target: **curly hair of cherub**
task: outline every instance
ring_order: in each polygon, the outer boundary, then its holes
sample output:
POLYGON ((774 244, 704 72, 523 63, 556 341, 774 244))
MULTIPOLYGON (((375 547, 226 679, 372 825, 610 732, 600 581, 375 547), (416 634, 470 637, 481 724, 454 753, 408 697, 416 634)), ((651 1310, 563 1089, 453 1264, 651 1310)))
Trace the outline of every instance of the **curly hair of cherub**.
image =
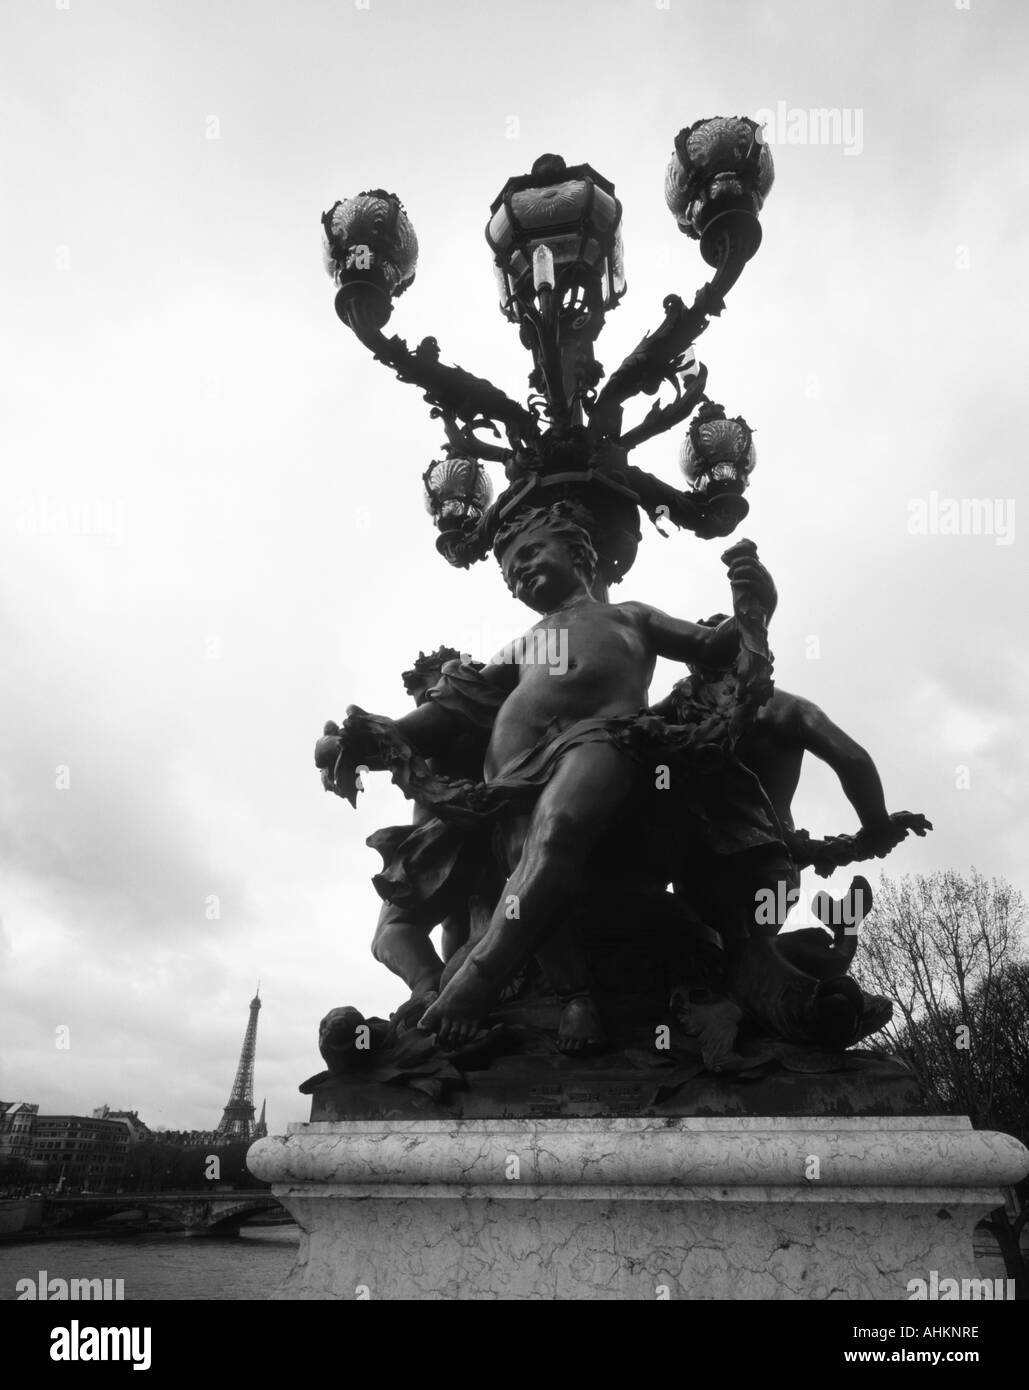
POLYGON ((439 679, 442 666, 447 661, 460 658, 460 654, 454 647, 442 646, 428 655, 421 651, 412 668, 403 672, 401 678, 408 693, 412 693, 413 689, 425 682, 427 678, 432 677, 431 684, 439 679))
POLYGON ((544 507, 530 509, 517 514, 498 529, 493 544, 494 554, 502 567, 504 552, 517 537, 534 529, 545 529, 568 543, 573 556, 573 563, 585 574, 588 587, 592 588, 598 574, 599 558, 587 525, 590 519, 584 509, 573 503, 561 500, 544 507))

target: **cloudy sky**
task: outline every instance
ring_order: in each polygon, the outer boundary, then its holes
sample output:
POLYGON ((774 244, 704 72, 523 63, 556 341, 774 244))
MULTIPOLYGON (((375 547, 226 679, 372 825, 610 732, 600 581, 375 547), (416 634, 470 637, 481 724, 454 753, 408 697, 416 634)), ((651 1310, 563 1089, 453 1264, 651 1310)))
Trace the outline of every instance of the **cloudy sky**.
MULTIPOLYGON (((13 0, 4 7, 0 573, 0 1097, 38 1101, 44 1111, 136 1108, 151 1126, 213 1127, 227 1098, 255 982, 263 982, 256 1085, 274 1130, 307 1116, 296 1084, 317 1069, 316 1022, 334 1004, 386 1014, 404 992, 368 954, 377 908, 365 835, 408 814, 401 795, 380 777, 355 812, 320 789, 310 750, 323 722, 351 704, 398 715, 407 707, 398 672, 441 641, 484 655, 527 624, 492 562, 458 573, 438 558, 418 479, 441 439, 419 395, 372 361, 336 319, 319 252, 319 214, 341 196, 384 185, 405 199, 422 244, 418 277, 392 322, 412 342, 431 332, 452 360, 524 396, 526 357, 497 309, 483 228, 492 196, 545 149, 598 167, 624 200, 628 294, 598 346, 609 370, 659 318, 665 293, 693 295, 706 269, 663 205, 662 176, 677 130, 703 115, 768 113, 778 179, 764 211, 765 244, 700 345, 712 396, 756 426, 759 458, 746 525, 781 589, 773 636, 780 684, 814 699, 877 757, 892 809, 924 810, 937 830, 893 855, 891 874, 972 865, 1029 889, 1024 816, 1025 556, 1022 483, 1027 195, 1022 152, 1026 11, 1002 0, 865 0, 859 5, 813 0, 521 0, 300 0, 292 5, 250 0, 13 0), (994 534, 932 534, 949 500, 989 502, 994 534), (788 142, 820 108, 840 112, 840 143, 788 142)), ((650 533, 620 592, 690 618, 728 604, 719 543, 650 533)), ((829 772, 811 766, 797 798, 798 823, 823 834, 856 825, 829 772)), ((675 482, 678 436, 641 447, 633 462, 675 482)), ((664 668, 655 696, 680 673, 664 668)))

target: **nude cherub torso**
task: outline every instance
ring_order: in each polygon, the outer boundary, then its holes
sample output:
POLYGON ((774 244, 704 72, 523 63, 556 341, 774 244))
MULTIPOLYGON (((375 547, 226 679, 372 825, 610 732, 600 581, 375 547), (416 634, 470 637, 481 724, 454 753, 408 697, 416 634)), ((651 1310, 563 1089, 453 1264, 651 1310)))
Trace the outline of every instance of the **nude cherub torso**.
POLYGON ((513 759, 584 719, 634 715, 645 705, 657 655, 647 633, 643 604, 598 602, 581 597, 550 612, 523 637, 507 645, 492 664, 509 668, 513 688, 498 713, 485 762, 485 779, 494 779, 513 759))
MULTIPOLYGON (((734 619, 714 629, 675 619, 643 603, 610 604, 593 596, 595 557, 585 532, 563 524, 552 514, 527 521, 501 550, 503 574, 513 595, 543 617, 525 637, 509 645, 480 675, 508 692, 496 716, 484 769, 486 780, 495 780, 515 759, 581 721, 634 715, 645 707, 656 658, 729 663, 739 645, 734 619)), ((611 824, 633 788, 635 769, 618 749, 602 739, 566 749, 529 812, 513 812, 500 823, 509 876, 485 931, 418 1025, 452 1046, 471 1037, 486 1006, 529 953, 552 947, 557 914, 581 882, 587 858, 611 824)), ((727 555, 730 581, 744 598, 753 593, 774 608, 774 586, 754 555, 727 555)), ((594 1025, 580 1019, 577 1031, 588 1036, 594 1025)))

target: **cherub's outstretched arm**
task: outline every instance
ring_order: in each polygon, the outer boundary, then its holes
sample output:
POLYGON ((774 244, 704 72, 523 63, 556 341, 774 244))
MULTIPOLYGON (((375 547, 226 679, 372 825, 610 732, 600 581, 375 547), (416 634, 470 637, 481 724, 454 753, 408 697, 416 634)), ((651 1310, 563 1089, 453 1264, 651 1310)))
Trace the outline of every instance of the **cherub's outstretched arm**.
POLYGON ((732 663, 738 649, 738 630, 735 618, 728 618, 716 628, 710 628, 685 620, 677 619, 648 605, 638 604, 644 616, 647 632, 656 655, 675 661, 719 669, 724 669, 732 663))
POLYGON ((831 721, 817 705, 800 697, 793 697, 796 702, 797 716, 796 733, 803 748, 830 766, 839 778, 843 792, 859 817, 862 827, 872 832, 888 832, 889 818, 882 783, 872 758, 864 748, 831 721))
MULTIPOLYGON (((379 754, 376 740, 362 724, 364 712, 350 706, 342 728, 332 720, 326 723, 323 735, 315 745, 315 765, 323 772, 323 785, 351 799, 350 792, 339 788, 348 788, 357 768, 362 767, 369 771, 382 771, 387 765, 379 754)), ((434 703, 426 703, 393 723, 413 749, 423 757, 431 757, 445 749, 462 730, 460 716, 434 703)))
MULTIPOLYGON (((713 629, 673 617, 641 603, 640 607, 656 654, 670 659, 722 670, 732 663, 739 647, 740 635, 737 620, 730 617, 713 629)), ((770 574, 750 547, 748 551, 741 548, 751 543, 741 543, 727 554, 728 575, 732 589, 734 609, 742 614, 755 604, 769 618, 777 605, 777 593, 770 574)))
POLYGON ((437 686, 430 692, 422 705, 396 722, 398 728, 422 756, 430 757, 445 750, 456 733, 462 732, 469 720, 480 728, 491 727, 498 709, 517 682, 519 668, 513 663, 494 661, 481 667, 476 664, 461 666, 450 672, 446 671, 437 686))
POLYGON ((431 757, 443 752, 462 730, 462 721, 458 715, 432 700, 426 700, 422 705, 406 714, 396 721, 396 727, 422 757, 431 757))
POLYGON ((393 765, 380 752, 378 736, 368 724, 389 725, 409 749, 424 759, 444 754, 455 739, 466 733, 469 721, 480 728, 490 727, 498 709, 517 680, 517 666, 499 663, 482 666, 464 666, 445 674, 422 705, 395 721, 377 719, 355 706, 348 708, 348 716, 342 727, 330 720, 315 747, 315 764, 322 772, 323 785, 356 805, 356 791, 360 789, 359 770, 377 771, 393 765), (445 688, 448 678, 471 686, 471 695, 453 690, 448 698, 445 688), (441 691, 439 699, 432 696, 441 691))

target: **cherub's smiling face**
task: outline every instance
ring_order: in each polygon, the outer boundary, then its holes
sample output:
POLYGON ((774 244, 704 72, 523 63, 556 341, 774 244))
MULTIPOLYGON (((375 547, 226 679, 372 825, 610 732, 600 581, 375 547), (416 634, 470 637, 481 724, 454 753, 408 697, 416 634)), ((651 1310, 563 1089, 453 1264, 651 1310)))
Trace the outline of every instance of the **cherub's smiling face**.
POLYGON ((582 581, 575 565, 572 549, 566 541, 543 525, 532 529, 517 537, 509 546, 503 556, 502 571, 506 582, 513 595, 540 614, 551 611, 580 586, 582 581))

